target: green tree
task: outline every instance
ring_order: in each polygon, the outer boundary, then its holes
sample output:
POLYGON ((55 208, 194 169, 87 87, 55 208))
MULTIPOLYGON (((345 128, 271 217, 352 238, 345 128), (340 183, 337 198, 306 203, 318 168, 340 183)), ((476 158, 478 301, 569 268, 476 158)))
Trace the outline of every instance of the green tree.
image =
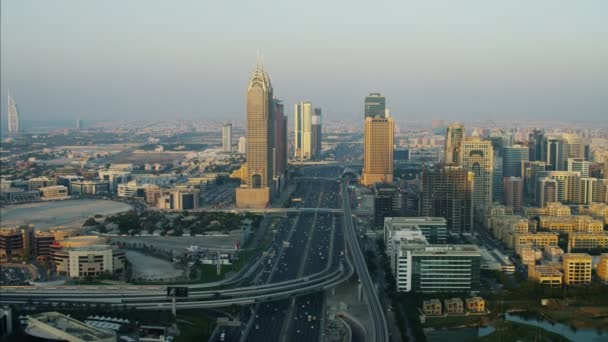
POLYGON ((89 218, 84 222, 83 226, 85 227, 98 225, 97 224, 97 223, 95 219, 93 218, 89 218))

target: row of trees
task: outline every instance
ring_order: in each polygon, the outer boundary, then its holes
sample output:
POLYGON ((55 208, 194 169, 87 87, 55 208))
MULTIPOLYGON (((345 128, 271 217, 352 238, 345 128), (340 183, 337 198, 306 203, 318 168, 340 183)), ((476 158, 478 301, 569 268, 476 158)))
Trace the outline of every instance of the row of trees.
POLYGON ((84 224, 85 227, 96 227, 101 232, 107 232, 106 224, 116 224, 121 234, 135 235, 144 232, 151 234, 157 230, 162 230, 162 235, 181 236, 186 231, 190 231, 190 235, 194 235, 203 234, 210 231, 218 231, 226 233, 232 230, 239 229, 242 225, 242 221, 246 219, 250 219, 254 229, 258 226, 262 216, 249 213, 242 214, 218 212, 201 212, 191 213, 186 211, 179 213, 167 213, 152 211, 147 211, 140 213, 134 210, 117 214, 106 218, 103 224, 98 224, 94 218, 89 218, 84 224))

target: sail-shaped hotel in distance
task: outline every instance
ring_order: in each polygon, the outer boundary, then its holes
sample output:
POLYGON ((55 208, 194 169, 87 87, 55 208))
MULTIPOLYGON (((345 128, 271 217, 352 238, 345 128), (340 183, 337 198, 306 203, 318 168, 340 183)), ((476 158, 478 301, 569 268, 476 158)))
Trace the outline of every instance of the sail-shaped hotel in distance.
POLYGON ((17 105, 15 102, 11 97, 9 91, 8 98, 8 132, 11 133, 15 133, 15 134, 19 132, 19 115, 17 105))

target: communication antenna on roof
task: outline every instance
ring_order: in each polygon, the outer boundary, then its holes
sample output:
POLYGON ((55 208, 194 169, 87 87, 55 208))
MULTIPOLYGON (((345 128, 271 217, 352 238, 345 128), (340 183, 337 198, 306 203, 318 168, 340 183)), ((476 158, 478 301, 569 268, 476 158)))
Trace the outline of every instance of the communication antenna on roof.
POLYGON ((264 58, 262 53, 261 56, 261 63, 260 61, 261 65, 261 69, 263 72, 264 68, 264 58))

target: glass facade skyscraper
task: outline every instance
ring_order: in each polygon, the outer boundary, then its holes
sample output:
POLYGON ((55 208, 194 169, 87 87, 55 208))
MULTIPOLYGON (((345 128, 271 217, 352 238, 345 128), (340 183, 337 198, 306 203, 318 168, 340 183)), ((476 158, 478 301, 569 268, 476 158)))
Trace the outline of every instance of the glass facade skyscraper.
POLYGON ((370 93, 365 99, 365 110, 364 108, 365 117, 374 117, 378 116, 383 117, 385 116, 386 102, 385 98, 379 93, 370 93))

